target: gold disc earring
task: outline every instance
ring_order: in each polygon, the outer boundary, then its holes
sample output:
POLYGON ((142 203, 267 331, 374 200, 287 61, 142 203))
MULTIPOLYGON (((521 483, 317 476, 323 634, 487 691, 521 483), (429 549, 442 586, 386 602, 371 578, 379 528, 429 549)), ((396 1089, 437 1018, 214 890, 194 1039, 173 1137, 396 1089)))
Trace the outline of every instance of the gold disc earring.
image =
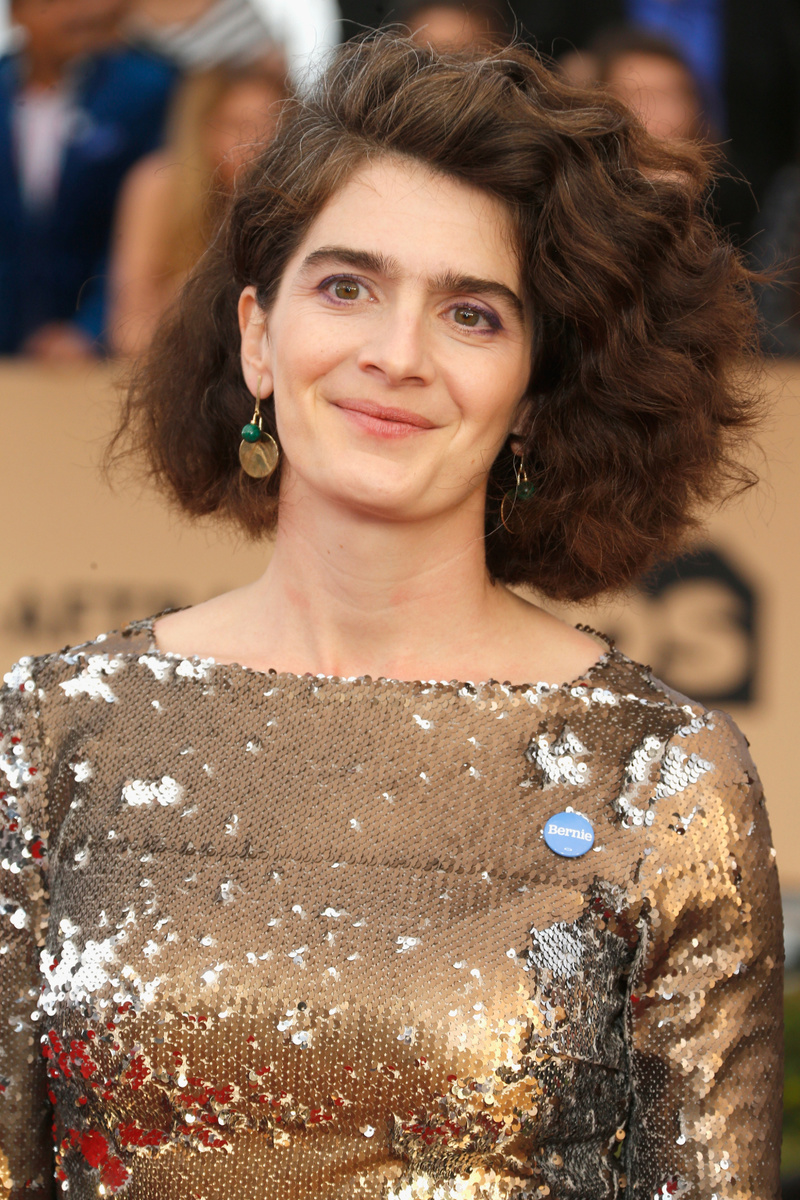
POLYGON ((261 399, 261 376, 258 376, 255 410, 251 421, 242 428, 239 452, 239 459, 242 468, 249 477, 260 479, 268 478, 274 471, 279 461, 279 448, 274 438, 263 430, 262 417, 260 409, 261 399))

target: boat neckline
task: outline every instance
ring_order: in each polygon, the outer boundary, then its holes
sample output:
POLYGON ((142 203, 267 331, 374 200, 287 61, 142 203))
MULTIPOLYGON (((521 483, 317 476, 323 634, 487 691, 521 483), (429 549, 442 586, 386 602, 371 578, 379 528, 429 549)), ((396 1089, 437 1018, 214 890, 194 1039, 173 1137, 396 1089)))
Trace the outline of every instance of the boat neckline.
POLYGON ((154 628, 155 622, 162 616, 177 609, 170 608, 146 618, 132 621, 120 631, 123 636, 146 635, 149 643, 147 651, 140 652, 163 661, 175 663, 184 661, 233 676, 240 675, 273 684, 282 681, 334 684, 352 683, 380 685, 409 689, 437 689, 477 691, 496 689, 504 694, 529 692, 540 693, 567 692, 582 686, 592 686, 600 675, 615 661, 627 661, 608 636, 580 622, 573 627, 595 637, 606 645, 606 650, 582 672, 573 679, 559 683, 543 680, 515 683, 490 678, 486 680, 444 680, 400 679, 392 677, 363 675, 349 676, 309 672, 301 674, 273 669, 263 670, 234 661, 221 662, 213 658, 162 649, 158 644, 154 628))

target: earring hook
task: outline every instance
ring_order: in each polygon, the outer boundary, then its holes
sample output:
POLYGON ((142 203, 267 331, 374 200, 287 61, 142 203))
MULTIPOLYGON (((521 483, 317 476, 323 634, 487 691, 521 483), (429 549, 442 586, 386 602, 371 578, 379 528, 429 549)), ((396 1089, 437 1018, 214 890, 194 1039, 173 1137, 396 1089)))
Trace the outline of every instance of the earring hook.
POLYGON ((261 410, 261 386, 262 376, 258 375, 254 412, 251 422, 244 426, 241 432, 242 439, 239 449, 239 461, 246 474, 253 478, 262 479, 267 478, 275 471, 279 457, 279 449, 277 443, 270 433, 264 431, 261 410))
POLYGON ((530 500, 536 489, 534 484, 529 480, 524 463, 524 456, 514 454, 515 464, 515 488, 505 493, 501 502, 500 515, 501 522, 505 529, 513 535, 515 532, 511 527, 508 522, 516 507, 518 500, 524 502, 530 500), (508 501, 510 501, 511 506, 507 514, 505 510, 508 501))

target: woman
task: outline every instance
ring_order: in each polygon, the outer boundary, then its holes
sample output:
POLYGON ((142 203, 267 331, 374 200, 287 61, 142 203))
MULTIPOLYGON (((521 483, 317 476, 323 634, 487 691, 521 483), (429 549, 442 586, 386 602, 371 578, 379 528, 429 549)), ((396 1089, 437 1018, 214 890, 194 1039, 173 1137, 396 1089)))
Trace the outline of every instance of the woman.
POLYGON ((216 68, 186 78, 174 106, 167 147, 143 159, 127 176, 119 201, 110 274, 109 341, 115 353, 125 355, 145 350, 163 314, 210 241, 240 170, 257 149, 274 134, 281 102, 287 97, 286 86, 281 75, 265 68, 250 67, 246 69, 216 68))
POLYGON ((670 38, 649 33, 635 27, 622 26, 597 36, 589 52, 595 61, 598 81, 606 85, 636 112, 649 131, 658 138, 696 139, 710 136, 709 122, 705 116, 701 86, 688 61, 670 38))
POLYGON ((256 538, 275 528, 274 554, 263 577, 240 590, 13 669, 3 697, 7 821, 4 1184, 15 1191, 48 1176, 47 1126, 55 1113, 55 1174, 73 1195, 417 1198, 778 1197, 781 955, 778 889, 760 787, 743 739, 727 717, 677 697, 641 667, 509 592, 507 583, 533 583, 547 596, 582 598, 625 583, 690 524, 695 503, 741 476, 728 452, 753 416, 753 400, 735 391, 728 370, 751 334, 746 272, 700 214, 706 172, 695 150, 667 150, 620 105, 564 86, 519 46, 488 57, 444 56, 389 36, 344 48, 314 97, 297 104, 233 201, 225 227, 131 385, 123 428, 185 511, 222 515, 256 538))
POLYGON ((402 24, 414 41, 422 45, 429 45, 440 51, 479 49, 486 51, 508 43, 511 39, 508 24, 508 12, 491 0, 483 0, 479 3, 466 3, 461 0, 412 0, 401 12, 402 24))

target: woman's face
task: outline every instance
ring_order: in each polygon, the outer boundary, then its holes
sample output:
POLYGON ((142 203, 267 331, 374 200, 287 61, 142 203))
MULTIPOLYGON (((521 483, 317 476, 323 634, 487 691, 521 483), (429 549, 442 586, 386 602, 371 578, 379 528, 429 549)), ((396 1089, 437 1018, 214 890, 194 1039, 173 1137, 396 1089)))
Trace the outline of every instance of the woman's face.
POLYGON ((205 132, 206 153, 220 183, 229 191, 233 190, 237 171, 268 143, 274 135, 283 94, 277 85, 268 80, 246 79, 234 82, 225 93, 208 120, 205 132))
POLYGON ((483 192, 408 160, 387 158, 359 170, 327 203, 288 262, 274 303, 265 319, 249 287, 240 300, 244 376, 253 393, 262 374, 262 396, 273 392, 283 457, 282 496, 319 493, 328 501, 381 519, 420 520, 466 504, 483 513, 486 476, 511 427, 530 375, 531 333, 525 313, 512 222, 503 204, 483 192))
POLYGON ((486 47, 491 43, 493 31, 489 27, 488 22, 466 8, 458 8, 433 2, 429 6, 418 8, 409 24, 412 39, 422 45, 428 45, 440 51, 447 51, 486 47))
POLYGON ((649 131, 656 137, 666 139, 684 139, 696 136, 702 114, 694 82, 688 70, 679 63, 668 58, 650 53, 630 52, 617 59, 608 78, 608 86, 626 103, 631 107, 649 131))
POLYGON ((75 57, 101 51, 117 40, 121 26, 131 6, 130 0, 15 0, 13 7, 13 18, 26 28, 33 50, 64 63, 75 57))

